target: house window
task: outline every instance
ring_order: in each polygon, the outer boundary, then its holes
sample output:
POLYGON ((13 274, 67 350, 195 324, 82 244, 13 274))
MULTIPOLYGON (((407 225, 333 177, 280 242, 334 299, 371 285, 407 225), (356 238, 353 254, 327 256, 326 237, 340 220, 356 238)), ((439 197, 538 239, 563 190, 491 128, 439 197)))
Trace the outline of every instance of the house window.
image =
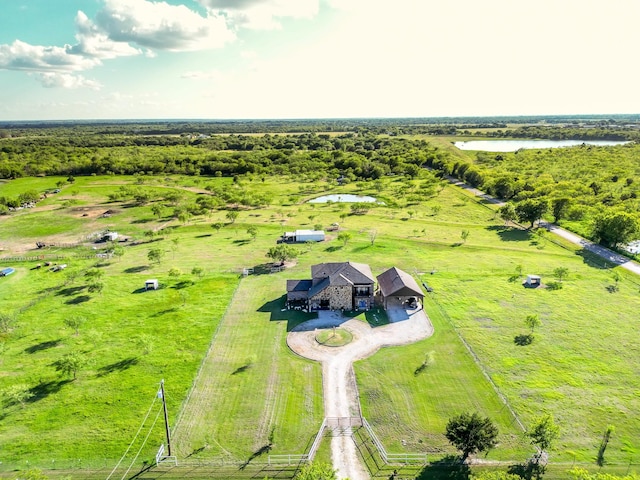
POLYGON ((355 292, 356 296, 370 296, 370 288, 368 287, 355 287, 355 292))

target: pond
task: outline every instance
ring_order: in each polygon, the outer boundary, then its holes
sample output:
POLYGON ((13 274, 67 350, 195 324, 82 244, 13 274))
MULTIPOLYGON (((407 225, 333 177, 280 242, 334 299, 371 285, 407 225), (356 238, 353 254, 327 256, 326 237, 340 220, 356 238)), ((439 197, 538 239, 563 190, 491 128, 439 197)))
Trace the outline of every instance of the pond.
POLYGON ((584 144, 598 146, 614 146, 626 144, 630 142, 622 141, 594 140, 503 140, 474 140, 472 141, 461 141, 453 143, 456 147, 462 150, 484 151, 491 152, 514 152, 521 149, 542 149, 578 146, 584 144))
POLYGON ((312 199, 307 202, 310 203, 326 203, 330 202, 341 203, 379 203, 376 198, 369 196, 363 196, 351 194, 329 194, 312 199))

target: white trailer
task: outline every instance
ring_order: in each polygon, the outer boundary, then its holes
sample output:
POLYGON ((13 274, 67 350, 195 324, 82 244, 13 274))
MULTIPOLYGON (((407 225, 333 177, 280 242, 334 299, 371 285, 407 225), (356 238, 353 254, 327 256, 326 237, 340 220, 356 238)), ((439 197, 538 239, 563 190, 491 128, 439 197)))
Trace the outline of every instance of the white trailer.
POLYGON ((282 241, 286 243, 293 243, 316 242, 320 242, 325 240, 325 232, 322 230, 297 230, 293 232, 285 232, 282 237, 282 241))

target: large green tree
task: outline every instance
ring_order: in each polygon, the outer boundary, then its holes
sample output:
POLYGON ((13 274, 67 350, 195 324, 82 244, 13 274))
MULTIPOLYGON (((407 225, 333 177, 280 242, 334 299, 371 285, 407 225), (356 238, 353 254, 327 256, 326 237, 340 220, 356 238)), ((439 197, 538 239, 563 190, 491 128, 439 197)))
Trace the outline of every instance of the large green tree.
POLYGON ((604 212, 596 217, 594 221, 593 230, 595 239, 601 244, 606 246, 615 247, 634 239, 640 230, 640 224, 636 215, 622 211, 612 210, 604 212))
POLYGON ((266 256, 277 262, 283 263, 288 260, 292 260, 298 256, 298 250, 292 246, 284 244, 281 244, 276 246, 269 249, 266 256))
POLYGON ((519 221, 524 222, 530 222, 530 228, 533 228, 536 221, 540 219, 548 209, 548 202, 544 199, 526 199, 519 203, 515 208, 515 212, 519 221))
POLYGON ((498 430, 494 423, 487 417, 483 417, 476 412, 472 413, 464 413, 451 418, 446 425, 445 435, 449 442, 462 452, 462 461, 466 460, 468 456, 478 452, 486 451, 494 447, 497 442, 498 430))

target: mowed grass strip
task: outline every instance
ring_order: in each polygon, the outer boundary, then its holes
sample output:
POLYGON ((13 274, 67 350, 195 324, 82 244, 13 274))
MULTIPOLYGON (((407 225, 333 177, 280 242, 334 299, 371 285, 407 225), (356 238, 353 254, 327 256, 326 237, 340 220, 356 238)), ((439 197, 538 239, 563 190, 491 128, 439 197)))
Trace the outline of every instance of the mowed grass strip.
MULTIPOLYGON (((244 461, 266 454, 304 453, 322 421, 321 371, 318 364, 295 357, 286 347, 287 315, 282 316, 280 311, 283 307, 282 294, 285 277, 281 275, 264 275, 243 278, 213 343, 176 430, 176 440, 180 454, 192 458, 225 458, 235 461, 244 461)), ((266 462, 266 456, 255 461, 266 462)))

